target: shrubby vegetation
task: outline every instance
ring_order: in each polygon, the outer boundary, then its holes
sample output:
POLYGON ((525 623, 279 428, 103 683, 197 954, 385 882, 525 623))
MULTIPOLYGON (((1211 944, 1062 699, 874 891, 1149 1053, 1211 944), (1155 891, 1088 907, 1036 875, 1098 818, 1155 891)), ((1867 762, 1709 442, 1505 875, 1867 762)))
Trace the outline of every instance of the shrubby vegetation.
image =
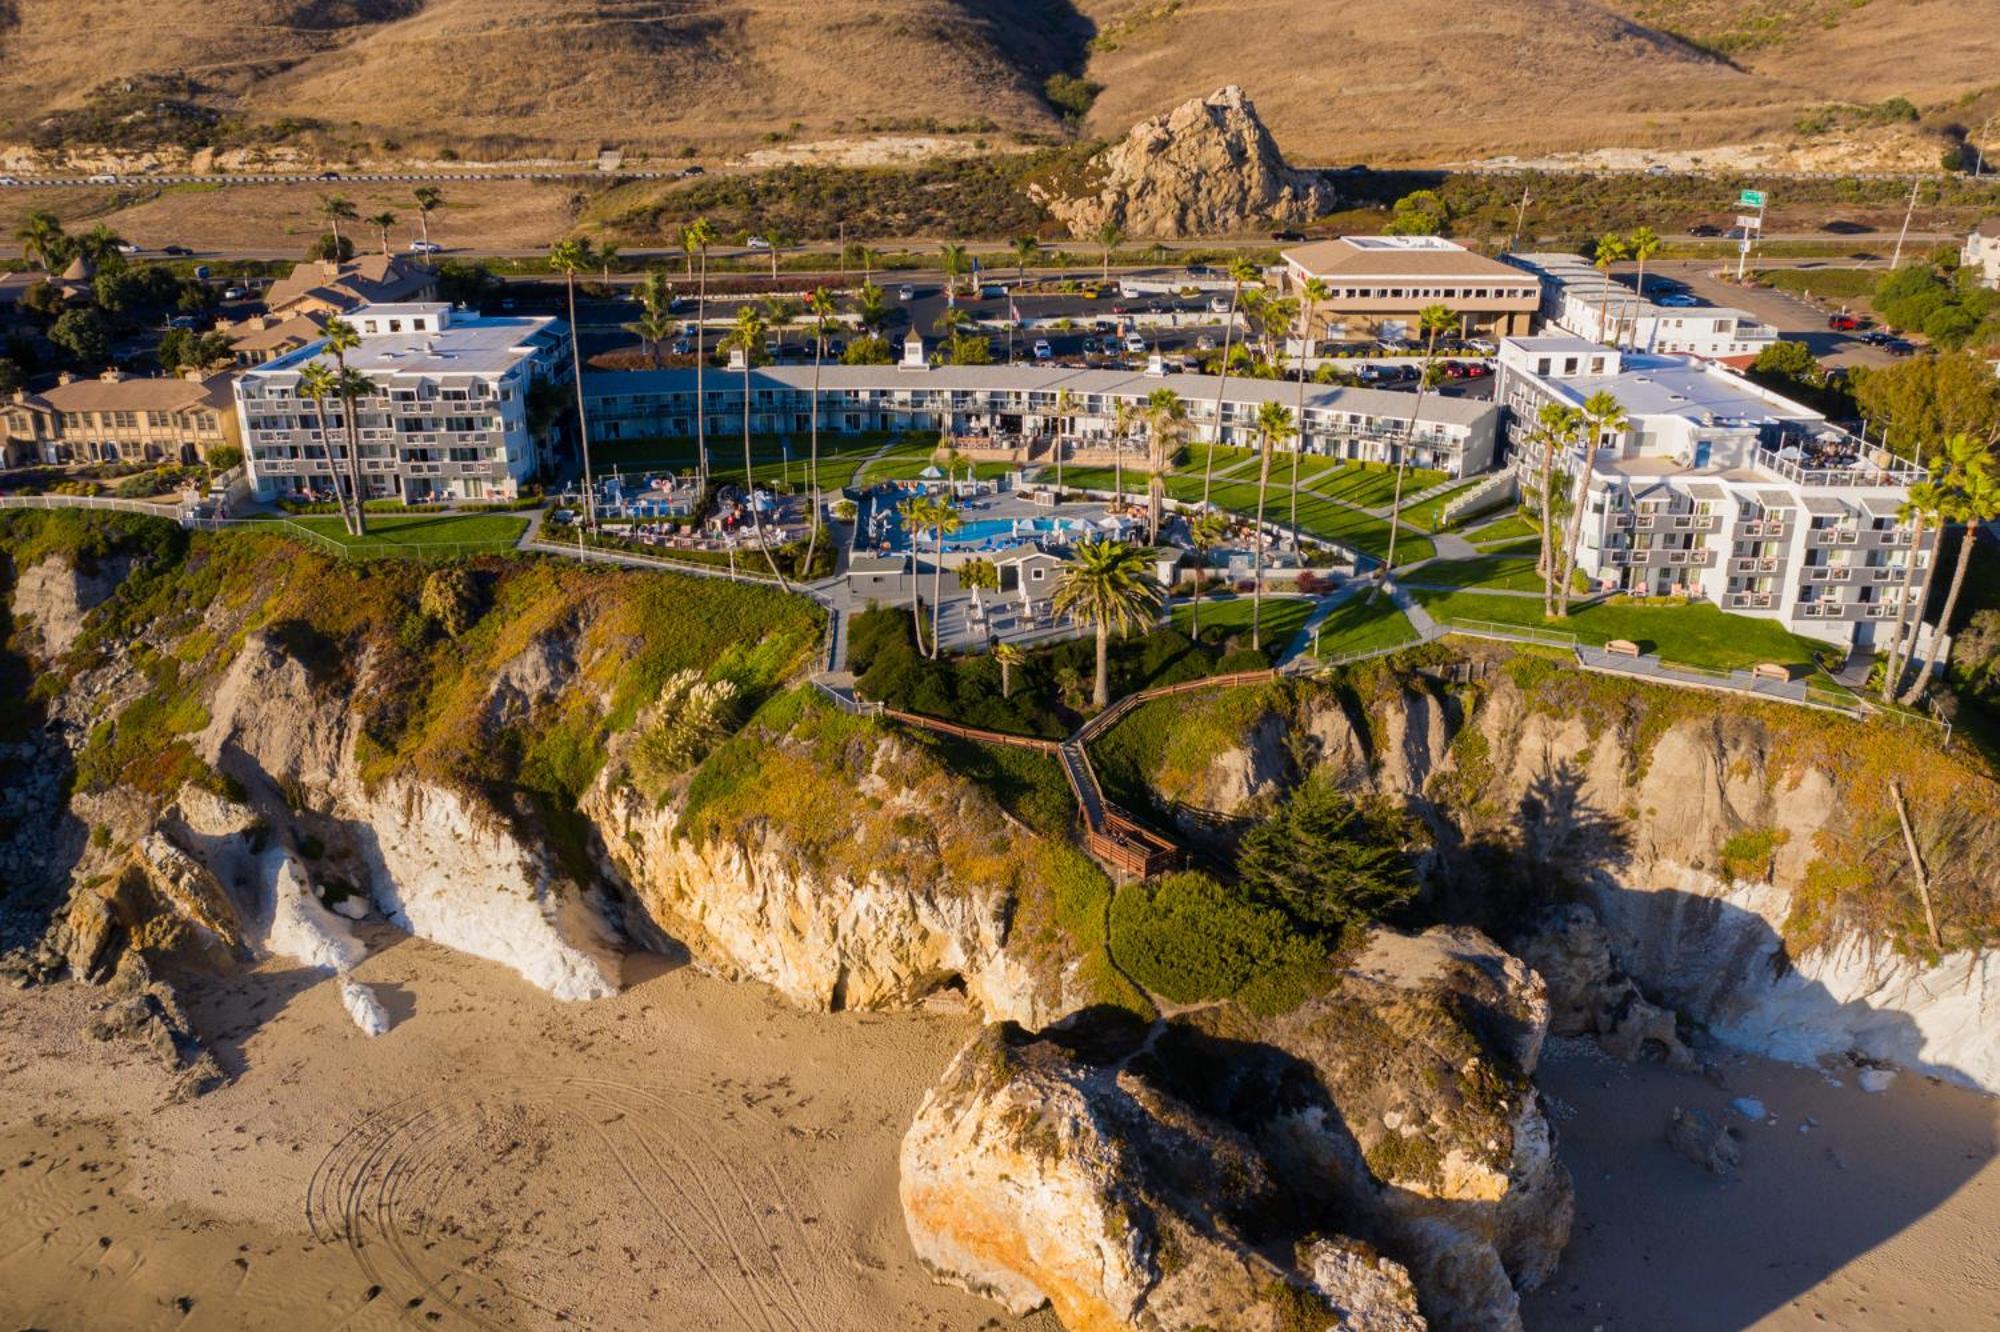
POLYGON ((1879 317, 1895 327, 1917 331, 1944 349, 2000 346, 2000 293, 1980 285, 1975 272, 1959 269, 1957 251, 1946 248, 1922 262, 1906 265, 1881 278, 1871 301, 1879 317))

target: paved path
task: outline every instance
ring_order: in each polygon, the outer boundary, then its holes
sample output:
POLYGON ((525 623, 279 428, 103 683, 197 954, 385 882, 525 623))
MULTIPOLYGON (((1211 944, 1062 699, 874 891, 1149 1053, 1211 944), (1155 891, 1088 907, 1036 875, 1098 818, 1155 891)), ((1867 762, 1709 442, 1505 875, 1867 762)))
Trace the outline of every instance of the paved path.
POLYGON ((1336 592, 1322 598, 1277 661, 1277 668, 1283 672, 1296 661, 1311 654, 1314 634, 1325 620, 1337 609, 1363 592, 1370 584, 1361 580, 1350 580, 1336 592))
POLYGON ((1429 642, 1446 632, 1402 586, 1392 582, 1384 584, 1384 590, 1398 608, 1404 613, 1418 633, 1420 642, 1429 642))

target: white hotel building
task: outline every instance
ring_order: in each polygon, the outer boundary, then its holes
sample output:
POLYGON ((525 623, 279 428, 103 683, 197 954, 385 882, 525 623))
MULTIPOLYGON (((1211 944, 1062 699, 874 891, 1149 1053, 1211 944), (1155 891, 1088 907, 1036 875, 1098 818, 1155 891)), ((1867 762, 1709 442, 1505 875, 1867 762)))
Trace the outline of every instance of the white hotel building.
MULTIPOLYGON (((1118 403, 1132 414, 1131 436, 1144 436, 1137 415, 1150 394, 1164 386, 1179 394, 1187 410, 1192 440, 1217 440, 1217 377, 1148 370, 1078 369, 1029 366, 928 366, 922 363, 921 340, 911 339, 900 366, 824 366, 818 405, 820 430, 843 433, 879 431, 1026 438, 1063 437, 1084 445, 1110 441, 1118 403)), ((696 375, 692 369, 585 373, 584 394, 594 440, 689 439, 696 434, 696 375)), ((1412 393, 1307 383, 1304 395, 1305 451, 1333 458, 1392 461, 1407 435, 1418 398, 1412 393)), ((1466 477, 1489 469, 1496 460, 1499 411, 1488 402, 1426 395, 1410 446, 1410 464, 1466 477)), ((803 439, 812 427, 814 369, 809 365, 753 368, 749 381, 752 432, 803 439)), ((1296 382, 1230 377, 1224 393, 1219 439, 1230 445, 1254 446, 1256 410, 1270 400, 1295 410, 1299 391, 1296 382)), ((744 385, 739 369, 705 373, 702 405, 710 438, 728 439, 741 432, 744 385)))
MULTIPOLYGON (((364 306, 345 316, 360 335, 360 345, 346 354, 346 365, 368 377, 377 392, 356 402, 364 496, 407 501, 514 499, 540 462, 528 422, 528 393, 537 380, 566 381, 568 369, 561 322, 545 317, 488 317, 457 312, 444 302, 364 306)), ((315 402, 299 393, 300 371, 315 361, 333 362, 321 339, 242 372, 234 389, 249 475, 257 496, 266 500, 307 489, 330 491, 335 468, 346 474, 346 439, 341 400, 330 397, 324 404, 328 438, 322 440, 315 402)))
POLYGON ((1912 485, 1926 478, 1923 469, 1830 425, 1822 416, 1760 388, 1724 367, 1682 358, 1622 353, 1573 336, 1506 339, 1501 345, 1497 395, 1508 411, 1508 453, 1525 487, 1538 476, 1540 453, 1531 436, 1541 404, 1553 401, 1575 407, 1600 390, 1614 395, 1627 413, 1628 429, 1592 442, 1587 473, 1580 473, 1576 452, 1557 465, 1586 485, 1578 568, 1600 586, 1638 594, 1700 596, 1726 611, 1779 620, 1791 631, 1839 645, 1862 647, 1883 643, 1903 608, 1906 577, 1914 558, 1919 583, 1936 541, 1927 529, 1921 551, 1913 551, 1912 528, 1897 517, 1912 485))
POLYGON ((1739 309, 1701 305, 1680 307, 1663 305, 1641 296, 1634 287, 1610 278, 1578 254, 1535 253, 1504 255, 1505 261, 1538 277, 1541 282, 1541 315, 1545 323, 1590 341, 1656 354, 1677 354, 1747 366, 1763 350, 1779 340, 1777 330, 1739 309))

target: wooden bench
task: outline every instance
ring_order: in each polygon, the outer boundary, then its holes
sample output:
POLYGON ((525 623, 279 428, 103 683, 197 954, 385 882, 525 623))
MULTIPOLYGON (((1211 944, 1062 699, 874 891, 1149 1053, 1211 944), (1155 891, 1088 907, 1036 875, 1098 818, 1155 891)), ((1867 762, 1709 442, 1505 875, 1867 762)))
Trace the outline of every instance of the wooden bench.
POLYGON ((1640 649, 1636 643, 1628 640, 1611 640, 1604 645, 1604 651, 1609 654, 1637 659, 1641 654, 1640 649))
POLYGON ((1753 679, 1789 683, 1793 677, 1791 669, 1783 665, 1769 662, 1756 665, 1751 672, 1753 679))

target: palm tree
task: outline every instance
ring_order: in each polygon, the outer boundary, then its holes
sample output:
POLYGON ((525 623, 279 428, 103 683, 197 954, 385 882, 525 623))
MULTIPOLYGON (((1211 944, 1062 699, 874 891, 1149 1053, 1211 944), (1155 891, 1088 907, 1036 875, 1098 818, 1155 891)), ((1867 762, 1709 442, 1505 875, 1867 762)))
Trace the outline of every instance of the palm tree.
POLYGON ((1039 257, 1041 246, 1038 238, 1031 235, 1016 237, 1012 242, 1012 250, 1017 262, 1017 278, 1024 283, 1028 264, 1039 257))
POLYGON ((1332 298, 1333 289, 1327 281, 1318 277, 1308 277, 1301 286, 1299 304, 1301 322, 1300 333, 1300 353, 1297 359, 1297 384, 1296 417, 1298 439, 1293 454, 1290 503, 1290 522, 1293 550, 1299 549, 1299 522, 1298 518, 1300 467, 1306 444, 1304 425, 1304 402, 1306 379, 1306 363, 1309 358, 1314 317, 1318 307, 1332 298))
POLYGON ((313 402, 322 449, 345 529, 351 534, 356 530, 348 501, 348 488, 335 463, 327 427, 325 400, 339 392, 340 377, 334 368, 323 361, 313 360, 300 369, 297 392, 313 402))
POLYGON ((836 302, 831 290, 823 286, 814 289, 806 300, 806 312, 813 334, 814 356, 814 374, 810 403, 810 454, 808 484, 810 503, 809 541, 804 568, 811 570, 820 533, 820 486, 818 470, 819 446, 819 416, 821 373, 828 334, 836 313, 836 302))
POLYGON ((1906 666, 1905 650, 1916 631, 1909 623, 1910 608, 1916 606, 1917 627, 1921 626, 1923 608, 1928 598, 1928 581, 1936 566, 1935 555, 1928 561, 1924 596, 1914 596, 1917 567, 1927 526, 1934 515, 1941 517, 1948 500, 1938 481, 1927 481, 1911 487, 1904 502, 1899 506, 1898 522, 1912 526, 1911 555, 1906 566, 1889 658, 1885 671, 1880 696, 1884 703, 1895 701, 1906 666))
POLYGON ((1538 568, 1544 579, 1544 618, 1553 618, 1555 614, 1556 564, 1553 534, 1556 515, 1554 492, 1555 476, 1554 466, 1557 456, 1576 440, 1583 428, 1582 414, 1576 409, 1554 401, 1542 405, 1530 437, 1542 448, 1539 465, 1540 549, 1538 568))
POLYGON ((696 386, 697 465, 700 482, 705 486, 710 472, 705 442, 706 404, 703 383, 706 356, 704 346, 707 249, 715 240, 714 228, 705 217, 699 217, 682 228, 681 244, 691 266, 697 253, 700 257, 700 275, 698 287, 695 352, 696 386))
POLYGON ((1609 275, 1612 265, 1628 257, 1628 248, 1626 239, 1614 233, 1606 233, 1598 238, 1595 244, 1593 263, 1603 276, 1600 305, 1599 341, 1607 345, 1616 345, 1608 322, 1608 310, 1612 286, 1609 275))
POLYGON ((74 252, 84 258, 93 268, 102 266, 119 252, 118 248, 123 242, 122 238, 105 223, 99 222, 83 235, 74 239, 74 252))
POLYGON ((1108 283, 1110 259, 1115 248, 1125 237, 1124 231, 1118 224, 1107 220, 1096 232, 1095 238, 1102 250, 1102 280, 1108 283))
POLYGON ((958 278, 966 272, 968 267, 968 252, 962 244, 949 243, 941 247, 941 265, 947 279, 947 294, 956 297, 958 278))
POLYGON ((378 230, 382 252, 386 259, 390 254, 389 230, 396 224, 397 218, 393 211, 385 210, 366 219, 367 224, 378 230))
POLYGON ((586 525, 594 532, 597 527, 594 486, 590 460, 588 422, 584 402, 580 348, 576 317, 575 288, 577 274, 591 267, 594 259, 590 243, 586 238, 574 237, 558 242, 552 249, 548 261, 551 269, 564 274, 568 312, 573 374, 585 500, 586 525))
POLYGON ((14 239, 22 245, 24 253, 34 258, 45 273, 53 273, 66 262, 65 254, 69 246, 69 240, 59 219, 52 213, 45 210, 38 210, 29 214, 14 234, 14 239))
POLYGON ((1058 389, 1055 407, 1058 428, 1055 442, 1056 488, 1058 503, 1062 495, 1063 483, 1064 440, 1069 428, 1069 418, 1075 407, 1075 397, 1068 388, 1058 389))
MULTIPOLYGON (((1975 543, 1982 526, 2000 517, 2000 477, 1995 476, 1993 456, 1980 441, 1962 433, 1946 440, 1942 466, 1950 496, 1949 519, 1963 526, 1958 556, 1947 598, 1929 644, 1924 663, 1901 701, 1906 706, 1916 706, 1930 685, 1972 558, 1975 543)), ((1926 602, 1931 574, 1926 574, 1926 602)))
POLYGON ((1626 247, 1629 257, 1636 260, 1638 265, 1637 282, 1637 300, 1642 303, 1645 299, 1645 275, 1647 262, 1662 250, 1664 243, 1661 238, 1651 227, 1641 225, 1627 237, 1626 247))
POLYGON ((352 324, 338 317, 329 320, 323 331, 326 350, 334 356, 336 368, 335 390, 342 400, 344 429, 350 485, 353 497, 352 532, 359 537, 366 535, 365 501, 358 453, 359 437, 354 402, 373 389, 366 380, 350 372, 345 360, 346 354, 359 346, 359 334, 352 324))
POLYGON ((435 211, 443 205, 444 199, 441 189, 433 185, 420 185, 412 190, 413 198, 419 211, 421 235, 425 245, 427 263, 429 259, 429 247, 428 218, 431 212, 435 211))
POLYGON ((1214 412, 1215 434, 1204 464, 1203 506, 1207 506, 1211 499, 1213 466, 1216 454, 1224 442, 1224 398, 1229 370, 1229 358, 1237 311, 1244 283, 1256 279, 1257 270, 1248 260, 1239 255, 1231 260, 1228 269, 1233 284, 1227 319, 1214 412))
POLYGON ((905 498, 895 507, 910 551, 909 583, 911 611, 916 641, 920 650, 924 649, 923 622, 919 597, 920 577, 917 556, 919 534, 928 523, 936 503, 929 495, 920 493, 905 498))
POLYGON ((956 570, 959 587, 971 591, 975 615, 983 614, 983 593, 987 591, 997 591, 999 587, 999 572, 993 562, 982 557, 969 557, 956 570))
POLYGON ((1588 397, 1581 407, 1584 435, 1579 470, 1580 478, 1576 486, 1562 544, 1556 610, 1557 618, 1566 618, 1568 614, 1584 512, 1587 506, 1588 487, 1595 452, 1606 434, 1623 434, 1629 424, 1626 409, 1611 392, 1599 389, 1588 397))
POLYGON ((1121 397, 1113 399, 1114 505, 1121 507, 1123 502, 1122 479, 1124 453, 1132 422, 1132 411, 1126 400, 1121 397))
POLYGON ((1264 523, 1266 496, 1275 448, 1280 442, 1290 438, 1294 432, 1293 418, 1290 411, 1277 402, 1268 401, 1260 406, 1256 420, 1256 430, 1260 443, 1260 460, 1256 517, 1256 545, 1253 570, 1253 603, 1252 650, 1261 650, 1261 610, 1264 558, 1267 541, 1264 523))
POLYGON ((1149 541, 1157 545, 1163 519, 1167 476, 1173 455, 1186 422, 1186 407, 1179 394, 1169 387, 1161 386, 1150 393, 1145 403, 1144 414, 1151 442, 1151 475, 1148 488, 1149 541))
POLYGON ((662 311, 647 309, 636 320, 622 325, 623 329, 640 338, 654 367, 659 368, 660 360, 658 352, 660 344, 672 335, 674 327, 672 319, 662 311))
POLYGON ((947 497, 933 500, 929 516, 935 543, 935 552, 933 570, 933 599, 931 611, 931 657, 936 658, 941 652, 940 620, 944 545, 947 537, 963 527, 963 519, 956 506, 947 497))
POLYGON ((333 240, 333 261, 338 263, 341 256, 340 222, 344 220, 357 220, 358 214, 355 205, 343 196, 335 194, 324 197, 319 210, 329 221, 333 240))
POLYGON ((655 267, 644 274, 635 288, 635 294, 640 303, 648 312, 665 315, 670 313, 674 297, 673 287, 667 272, 655 267))
POLYGON ((595 249, 602 282, 609 295, 611 266, 619 256, 620 248, 617 244, 607 241, 597 243, 595 249))
POLYGON ((1396 478, 1390 518, 1390 532, 1385 569, 1392 574, 1395 567, 1395 553, 1400 531, 1402 497, 1408 462, 1424 399, 1435 373, 1436 342, 1439 334, 1454 325, 1455 317, 1449 308, 1440 302, 1423 307, 1419 314, 1419 326, 1427 338, 1424 366, 1414 404, 1402 443, 1398 450, 1396 478))
POLYGON ((858 321, 872 334, 877 335, 888 320, 888 307, 885 293, 880 286, 865 282, 856 292, 858 321))
POLYGON ((742 393, 742 429, 745 471, 744 496, 751 513, 753 528, 768 565, 782 587, 789 591, 789 583, 775 559, 775 553, 764 536, 760 510, 756 502, 751 424, 752 393, 751 372, 763 347, 766 328, 762 315, 754 304, 747 301, 738 307, 735 323, 725 345, 741 353, 742 393))
POLYGON ((1096 647, 1092 705, 1100 710, 1109 705, 1108 642, 1113 628, 1123 635, 1135 626, 1149 623, 1161 600, 1161 592, 1150 573, 1143 550, 1105 537, 1081 541, 1073 548, 1072 559, 1059 580, 1052 602, 1053 609, 1095 629, 1096 647))
POLYGON ((1190 545, 1197 557, 1197 571, 1191 608, 1191 637, 1199 638, 1199 608, 1208 568, 1207 559, 1209 552, 1222 543, 1227 534, 1227 521, 1221 513, 1211 511, 1193 517, 1189 523, 1190 545))
POLYGON ((1020 648, 1010 643, 1001 642, 993 648, 992 654, 1001 671, 1003 700, 1011 697, 1012 671, 1022 663, 1024 656, 1020 648))

